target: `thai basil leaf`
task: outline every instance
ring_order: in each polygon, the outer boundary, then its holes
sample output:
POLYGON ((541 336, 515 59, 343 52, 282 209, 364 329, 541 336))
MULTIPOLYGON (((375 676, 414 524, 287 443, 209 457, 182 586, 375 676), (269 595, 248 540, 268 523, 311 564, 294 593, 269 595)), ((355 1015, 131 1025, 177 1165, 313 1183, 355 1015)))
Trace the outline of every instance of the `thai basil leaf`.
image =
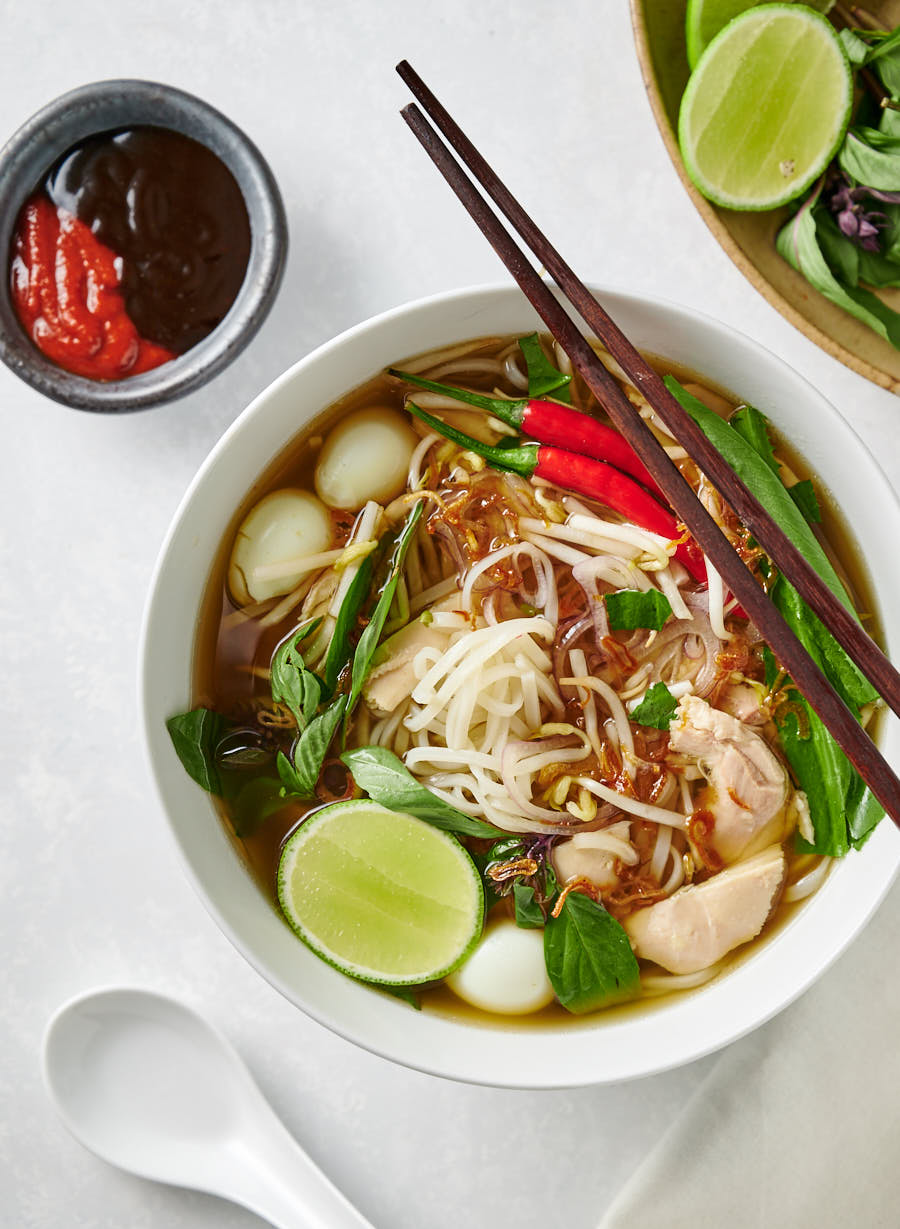
POLYGON ((667 729, 677 709, 678 703, 665 684, 658 681, 650 687, 641 701, 629 714, 629 720, 635 723, 660 729, 667 729))
POLYGON ((890 239, 886 232, 882 232, 886 246, 883 252, 858 249, 858 279, 880 289, 900 287, 900 252, 895 247, 892 253, 887 244, 890 239))
POLYGON ((398 537, 392 553, 388 576, 372 615, 357 644, 353 659, 351 679, 351 688, 346 710, 348 714, 352 711, 359 697, 396 593, 406 555, 422 514, 422 500, 413 507, 398 537))
POLYGON ((804 479, 788 488, 788 492, 806 520, 811 523, 821 523, 821 512, 812 482, 808 479, 804 479))
POLYGON ((604 599, 610 628, 614 630, 624 630, 647 629, 660 630, 673 612, 668 598, 657 590, 646 590, 626 589, 605 595, 604 599))
POLYGON ((219 714, 205 708, 200 707, 189 712, 169 718, 166 723, 174 748, 183 766, 191 778, 204 789, 213 794, 221 794, 222 786, 219 769, 215 756, 215 749, 227 727, 225 719, 219 714))
POLYGON ((885 305, 870 291, 845 285, 832 273, 817 242, 816 221, 812 211, 817 199, 820 187, 816 191, 777 235, 776 246, 779 254, 804 276, 813 287, 831 301, 865 324, 900 349, 900 315, 885 305))
POLYGON ((831 213, 820 207, 815 210, 816 234, 822 253, 832 272, 839 282, 848 287, 857 287, 861 281, 880 288, 900 286, 900 244, 898 240, 898 208, 895 203, 871 199, 871 205, 884 219, 879 240, 881 250, 871 251, 862 247, 842 233, 831 213))
POLYGON ((491 839, 503 835, 498 829, 475 817, 467 815, 447 803, 418 782, 394 753, 383 747, 369 746, 347 750, 340 757, 351 773, 356 783, 374 801, 394 811, 405 812, 448 832, 491 839))
POLYGON ((544 931, 544 954, 548 976, 560 1004, 572 1013, 582 1014, 632 998, 640 991, 640 971, 625 931, 602 906, 583 894, 571 891, 564 901, 558 917, 548 917, 544 931))
POLYGON ((301 798, 310 799, 315 796, 315 789, 327 751, 342 719, 347 706, 347 695, 340 695, 302 731, 294 746, 290 760, 280 751, 277 761, 279 775, 287 790, 301 798))
POLYGON ((350 636, 355 627, 363 606, 371 590, 375 561, 374 554, 368 554, 362 561, 345 594, 339 610, 323 669, 323 681, 329 694, 333 693, 340 673, 349 662, 353 654, 350 636))
POLYGON ((872 128, 852 128, 847 133, 837 157, 839 166, 849 177, 864 186, 891 192, 900 190, 900 139, 872 128))
POLYGON ((555 871, 548 857, 544 859, 544 894, 547 899, 552 898, 558 890, 558 880, 555 871))
POLYGON ((524 856, 524 841, 520 836, 506 835, 492 845, 484 856, 487 860, 486 865, 509 860, 524 856))
POLYGON ((821 251, 830 269, 837 279, 845 285, 854 287, 858 285, 860 274, 860 261, 864 250, 841 232, 832 215, 821 207, 815 210, 816 236, 821 251))
POLYGON ((543 928, 545 924, 545 918, 542 910, 535 897, 534 887, 517 880, 513 887, 513 895, 516 924, 521 928, 532 929, 543 928))
POLYGON ((321 682, 315 674, 306 669, 299 645, 319 627, 322 619, 316 619, 306 624, 291 635, 279 648, 273 657, 271 667, 271 687, 273 702, 284 703, 294 715, 298 728, 302 732, 311 721, 321 699, 321 682))
POLYGON ((538 334, 534 333, 519 339, 519 347, 525 359, 528 375, 528 396, 534 398, 552 396, 555 400, 569 404, 572 401, 568 387, 572 377, 563 374, 555 368, 546 356, 538 334))

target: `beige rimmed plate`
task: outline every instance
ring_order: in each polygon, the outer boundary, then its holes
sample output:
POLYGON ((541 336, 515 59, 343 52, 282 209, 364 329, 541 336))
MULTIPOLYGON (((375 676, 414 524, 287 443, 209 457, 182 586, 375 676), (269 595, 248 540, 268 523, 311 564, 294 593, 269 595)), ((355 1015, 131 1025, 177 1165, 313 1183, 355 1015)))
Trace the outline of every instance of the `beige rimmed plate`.
MULTIPOLYGON (((683 166, 676 135, 679 104, 689 76, 684 31, 686 0, 630 0, 633 29, 639 62, 653 112, 670 157, 694 205, 719 243, 744 276, 785 318, 827 353, 883 388, 900 394, 900 351, 820 295, 776 253, 774 236, 790 214, 789 208, 756 213, 743 213, 720 208, 705 199, 692 184, 683 166)), ((871 0, 865 7, 886 25, 893 26, 900 22, 900 0, 871 0)), ((900 307, 900 292, 895 291, 883 296, 895 307, 900 307)))

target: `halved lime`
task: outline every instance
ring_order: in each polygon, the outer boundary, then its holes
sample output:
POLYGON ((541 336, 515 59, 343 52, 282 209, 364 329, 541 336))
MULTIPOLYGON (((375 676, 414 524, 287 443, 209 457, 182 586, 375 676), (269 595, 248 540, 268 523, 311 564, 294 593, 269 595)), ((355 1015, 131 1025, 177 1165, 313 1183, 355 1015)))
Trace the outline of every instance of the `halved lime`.
MULTIPOLYGON (((688 0, 685 25, 687 56, 691 69, 695 67, 707 45, 732 19, 749 8, 757 6, 762 0, 688 0)), ((833 7, 835 0, 804 0, 807 6, 825 14, 833 7)))
POLYGON ((800 3, 755 6, 733 19, 706 48, 684 91, 679 118, 679 142, 686 169, 699 191, 718 204, 731 209, 758 210, 774 208, 801 194, 824 170, 843 139, 850 118, 853 86, 850 66, 836 32, 824 18, 800 3))
POLYGON ((396 813, 366 799, 333 804, 313 814, 286 841, 278 867, 277 890, 282 910, 295 931, 319 956, 350 976, 377 983, 412 985, 440 978, 460 965, 481 936, 484 903, 481 879, 469 855, 455 838, 406 813, 396 813))

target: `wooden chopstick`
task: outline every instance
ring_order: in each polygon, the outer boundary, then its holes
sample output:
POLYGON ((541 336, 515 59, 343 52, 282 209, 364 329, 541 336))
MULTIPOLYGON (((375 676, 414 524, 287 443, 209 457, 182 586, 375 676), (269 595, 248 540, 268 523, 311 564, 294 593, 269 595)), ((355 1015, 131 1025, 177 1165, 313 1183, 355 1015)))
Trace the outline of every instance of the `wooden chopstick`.
MULTIPOLYGON (((654 370, 621 331, 531 219, 408 63, 404 61, 396 69, 486 192, 492 198, 563 291, 567 298, 658 414, 664 424, 730 504, 744 525, 749 529, 783 575, 788 579, 895 713, 900 717, 900 674, 764 508, 708 440, 703 431, 683 409, 654 370)), ((604 396, 599 399, 630 443, 637 449, 635 442, 617 420, 607 399, 612 398, 618 406, 627 401, 612 375, 604 384, 604 396)), ((638 416, 629 412, 629 420, 634 423, 638 416)))
MULTIPOLYGON (((402 110, 403 117, 600 402, 656 480, 669 502, 771 647, 780 662, 895 823, 900 827, 900 782, 855 717, 788 626, 640 416, 547 285, 418 108, 412 104, 402 110)), ((397 69, 443 129, 451 131, 466 163, 558 283, 571 302, 620 363, 665 424, 729 501, 782 571, 806 598, 784 561, 792 552, 803 565, 797 572, 813 570, 728 467, 651 369, 560 257, 409 65, 404 62, 397 69), (766 542, 754 523, 767 523, 766 542), (778 557, 769 545, 776 541, 778 557)), ((900 701, 900 678, 870 639, 854 637, 854 654, 844 641, 844 625, 860 631, 852 616, 833 598, 845 617, 826 624, 878 690, 891 692, 895 712, 900 701), (879 680, 889 672, 887 688, 879 680), (884 665, 871 658, 874 650, 884 665)), ((822 596, 808 603, 821 616, 822 596)))

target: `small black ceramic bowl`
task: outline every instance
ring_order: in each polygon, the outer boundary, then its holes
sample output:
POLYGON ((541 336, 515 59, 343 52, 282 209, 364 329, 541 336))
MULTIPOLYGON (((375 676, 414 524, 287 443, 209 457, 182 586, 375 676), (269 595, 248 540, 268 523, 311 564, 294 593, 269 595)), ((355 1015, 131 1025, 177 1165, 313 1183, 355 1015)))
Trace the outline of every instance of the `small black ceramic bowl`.
POLYGON ((202 100, 168 85, 126 79, 98 82, 75 89, 48 104, 23 125, 0 152, 0 357, 20 378, 50 398, 77 409, 112 413, 136 410, 168 402, 200 387, 230 363, 254 336, 273 303, 283 274, 288 242, 284 206, 272 172, 256 146, 232 122, 202 100), (236 180, 245 201, 251 228, 251 250, 243 284, 225 317, 210 334, 179 357, 144 373, 116 381, 97 381, 69 373, 43 356, 24 331, 10 298, 9 263, 12 239, 20 209, 52 165, 67 151, 91 135, 146 125, 169 129, 202 143, 224 163, 236 180))

